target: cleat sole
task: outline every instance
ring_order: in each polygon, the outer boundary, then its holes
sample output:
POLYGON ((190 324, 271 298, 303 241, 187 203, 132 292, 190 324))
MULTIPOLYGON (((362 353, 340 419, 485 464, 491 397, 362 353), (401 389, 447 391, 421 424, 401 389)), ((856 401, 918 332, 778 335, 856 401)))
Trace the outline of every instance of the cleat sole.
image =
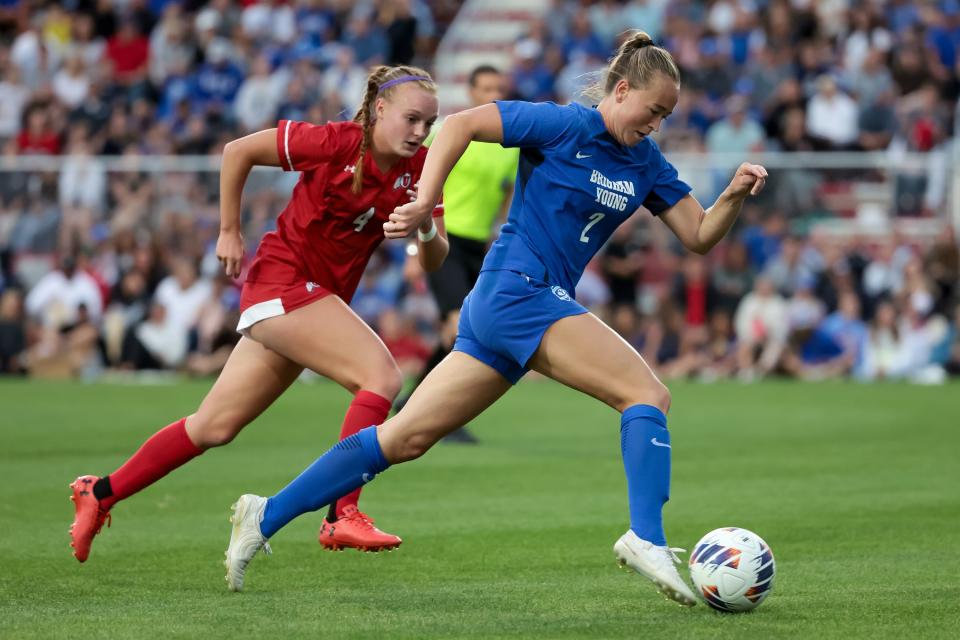
MULTIPOLYGON (((656 586, 659 592, 668 600, 675 602, 683 607, 691 607, 695 606, 695 601, 691 602, 676 590, 664 582, 650 577, 640 572, 634 572, 649 580, 656 586)), ((616 558, 619 568, 624 569, 628 568, 627 560, 623 557, 617 554, 616 558)))
POLYGON ((391 552, 397 549, 401 545, 371 546, 361 546, 353 547, 346 545, 341 545, 325 542, 321 542, 321 547, 327 551, 332 551, 341 552, 347 549, 355 549, 362 553, 378 553, 382 551, 391 552))

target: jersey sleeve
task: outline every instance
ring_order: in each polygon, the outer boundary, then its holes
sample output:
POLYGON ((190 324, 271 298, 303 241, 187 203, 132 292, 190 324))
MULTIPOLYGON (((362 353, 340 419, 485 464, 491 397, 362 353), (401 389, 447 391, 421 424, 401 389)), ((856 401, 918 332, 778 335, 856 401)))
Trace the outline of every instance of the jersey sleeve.
POLYGON ((531 147, 550 146, 563 136, 576 123, 577 115, 574 111, 551 102, 533 103, 522 101, 495 101, 501 116, 503 132, 503 147, 531 147))
POLYGON ((317 125, 304 122, 281 120, 278 124, 276 141, 281 168, 285 171, 311 171, 323 166, 337 156, 340 149, 340 139, 333 124, 317 125))
POLYGON ((651 153, 650 170, 656 173, 653 186, 643 202, 644 207, 655 215, 659 215, 671 208, 691 191, 691 187, 679 179, 678 173, 675 167, 665 159, 659 148, 655 144, 651 153))

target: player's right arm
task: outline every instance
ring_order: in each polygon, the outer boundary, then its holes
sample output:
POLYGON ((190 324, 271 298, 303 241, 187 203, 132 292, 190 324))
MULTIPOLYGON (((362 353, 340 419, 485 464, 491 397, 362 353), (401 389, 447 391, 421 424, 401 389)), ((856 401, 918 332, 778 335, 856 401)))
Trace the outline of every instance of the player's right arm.
POLYGON ((224 148, 221 165, 220 178, 220 232, 216 249, 217 258, 224 265, 225 273, 232 277, 239 277, 242 264, 244 246, 240 223, 240 204, 243 187, 251 169, 256 165, 280 167, 280 160, 277 144, 277 129, 273 128, 254 133, 228 143, 224 148))
POLYGON ((449 116, 432 142, 424 164, 415 201, 397 208, 384 225, 384 230, 386 238, 404 238, 431 215, 441 196, 443 185, 453 167, 462 155, 471 141, 503 143, 503 128, 499 109, 496 104, 486 104, 449 116))

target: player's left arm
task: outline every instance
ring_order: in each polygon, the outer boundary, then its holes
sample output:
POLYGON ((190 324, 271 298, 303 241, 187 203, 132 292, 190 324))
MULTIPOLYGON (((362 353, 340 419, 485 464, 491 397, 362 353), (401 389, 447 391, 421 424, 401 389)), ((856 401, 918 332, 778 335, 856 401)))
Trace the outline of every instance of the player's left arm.
POLYGON ((752 195, 757 195, 762 189, 768 174, 764 167, 748 163, 742 163, 730 183, 710 208, 705 210, 693 196, 688 194, 667 210, 660 214, 661 218, 687 249, 699 254, 705 254, 723 238, 737 219, 745 199, 752 195))

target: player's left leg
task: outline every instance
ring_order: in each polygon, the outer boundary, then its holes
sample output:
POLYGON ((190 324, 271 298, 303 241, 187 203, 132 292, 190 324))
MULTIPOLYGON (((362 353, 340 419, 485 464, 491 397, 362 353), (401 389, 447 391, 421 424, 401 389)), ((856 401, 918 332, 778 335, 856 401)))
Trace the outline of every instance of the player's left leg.
POLYGON ((368 427, 335 445, 277 494, 268 499, 251 495, 243 495, 234 508, 234 525, 227 554, 227 579, 230 590, 239 591, 243 588, 245 570, 254 553, 243 553, 244 549, 260 548, 242 543, 251 536, 261 545, 284 526, 299 515, 320 509, 339 497, 369 482, 391 465, 419 457, 446 434, 478 415, 511 387, 511 383, 494 369, 465 353, 454 352, 439 365, 416 391, 402 411, 379 427, 368 427))
MULTIPOLYGON (((441 327, 441 344, 446 345, 444 355, 449 354, 452 350, 456 339, 460 316, 460 309, 449 312, 446 317, 441 327)), ((466 423, 464 425, 445 435, 442 439, 443 443, 475 445, 480 442, 466 423)))
POLYGON ((588 313, 559 319, 546 331, 537 350, 526 365, 532 369, 601 400, 621 412, 621 448, 627 480, 631 528, 617 543, 614 549, 619 560, 655 582, 666 595, 684 605, 693 606, 696 600, 689 588, 680 577, 674 565, 678 560, 666 543, 662 521, 662 507, 669 498, 671 448, 665 415, 670 405, 670 394, 638 353, 624 340, 594 315, 588 313))
MULTIPOLYGON (((386 419, 391 403, 401 386, 401 376, 397 365, 380 338, 345 302, 335 295, 328 296, 279 316, 261 321, 251 327, 251 335, 271 349, 339 383, 355 395, 341 425, 340 440, 346 439, 365 427, 382 423, 386 419)), ((373 520, 357 508, 360 492, 358 488, 342 496, 333 504, 319 532, 318 539, 326 549, 354 548, 364 551, 376 551, 400 546, 401 539, 374 526, 373 520)))

